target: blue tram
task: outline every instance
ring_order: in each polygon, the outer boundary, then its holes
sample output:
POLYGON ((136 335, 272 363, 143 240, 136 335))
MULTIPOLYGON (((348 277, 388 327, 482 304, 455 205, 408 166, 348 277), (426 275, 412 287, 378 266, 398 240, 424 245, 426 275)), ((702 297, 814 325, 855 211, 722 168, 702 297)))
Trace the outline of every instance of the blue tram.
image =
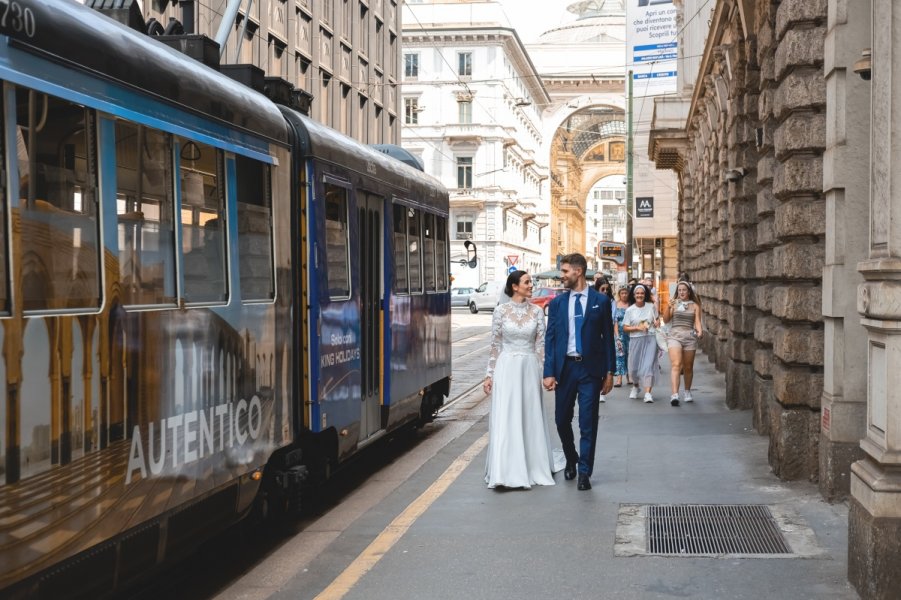
POLYGON ((197 542, 258 506, 269 509, 295 506, 300 490, 388 431, 430 419, 449 391, 450 353, 447 192, 426 174, 343 136, 164 45, 75 2, 56 0, 7 0, 0 4, 0 154, 3 172, 0 203, 0 596, 59 598, 124 587, 158 563, 188 553, 197 542))

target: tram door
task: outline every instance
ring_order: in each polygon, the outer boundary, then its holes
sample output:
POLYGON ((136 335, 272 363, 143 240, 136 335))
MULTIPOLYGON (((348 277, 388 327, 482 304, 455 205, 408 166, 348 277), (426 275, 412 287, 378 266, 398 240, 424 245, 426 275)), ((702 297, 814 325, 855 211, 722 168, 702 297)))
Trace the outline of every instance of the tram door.
POLYGON ((362 192, 358 197, 360 236, 359 252, 361 309, 361 352, 362 374, 361 439, 368 437, 381 429, 380 411, 381 397, 381 355, 382 283, 383 248, 382 231, 382 198, 362 192))

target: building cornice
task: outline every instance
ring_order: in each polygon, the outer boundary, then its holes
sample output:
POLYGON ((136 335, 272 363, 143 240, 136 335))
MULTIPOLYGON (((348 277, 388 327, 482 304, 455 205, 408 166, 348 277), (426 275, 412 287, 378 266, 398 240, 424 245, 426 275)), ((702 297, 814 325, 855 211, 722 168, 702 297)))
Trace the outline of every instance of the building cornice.
POLYGON ((649 140, 649 156, 654 163, 657 169, 669 169, 677 171, 682 171, 684 167, 684 156, 689 146, 686 129, 672 130, 652 130, 649 140))
POLYGON ((469 27, 465 28, 455 27, 427 27, 423 29, 411 30, 404 30, 402 35, 404 48, 456 46, 502 45, 511 61, 519 73, 535 102, 540 105, 550 103, 550 97, 540 78, 537 70, 515 30, 502 27, 469 27))
POLYGON ((648 140, 648 155, 655 164, 657 169, 669 169, 679 171, 683 170, 685 153, 688 148, 688 137, 687 122, 683 116, 688 112, 689 99, 685 97, 664 97, 654 98, 654 112, 648 140))

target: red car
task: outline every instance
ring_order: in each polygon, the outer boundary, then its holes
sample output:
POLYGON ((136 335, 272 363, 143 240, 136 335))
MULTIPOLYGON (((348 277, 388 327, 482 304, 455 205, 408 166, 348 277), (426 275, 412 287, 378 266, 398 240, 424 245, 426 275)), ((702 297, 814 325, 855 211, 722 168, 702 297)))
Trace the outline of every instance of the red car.
POLYGON ((533 291, 533 295, 530 302, 539 306, 543 309, 545 315, 547 315, 549 304, 553 298, 565 291, 565 288, 540 287, 533 291))

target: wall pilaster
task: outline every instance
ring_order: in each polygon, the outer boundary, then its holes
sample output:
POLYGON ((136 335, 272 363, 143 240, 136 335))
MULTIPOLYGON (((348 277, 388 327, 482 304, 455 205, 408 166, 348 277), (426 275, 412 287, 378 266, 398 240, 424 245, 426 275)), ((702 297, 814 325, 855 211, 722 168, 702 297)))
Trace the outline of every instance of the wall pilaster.
POLYGON ((857 266, 865 280, 858 288, 857 307, 867 332, 867 408, 865 436, 860 444, 865 456, 852 465, 849 531, 849 578, 863 598, 894 598, 901 587, 901 571, 897 567, 901 559, 901 374, 897 367, 901 362, 901 229, 901 206, 896 189, 901 180, 901 159, 895 138, 895 127, 901 117, 901 5, 891 0, 872 0, 872 58, 870 150, 869 231, 868 257, 857 266))
POLYGON ((858 442, 865 435, 866 417, 866 372, 861 357, 866 356, 867 337, 850 293, 863 280, 855 267, 867 256, 868 238, 868 205, 869 186, 868 167, 869 155, 870 85, 854 74, 851 67, 860 57, 861 49, 870 45, 869 17, 861 13, 863 9, 869 10, 869 2, 854 5, 855 18, 849 18, 850 0, 831 0, 827 27, 824 62, 827 99, 826 138, 823 166, 827 234, 823 277, 824 363, 824 387, 821 402, 820 467, 820 491, 829 500, 843 500, 850 492, 850 464, 864 456, 858 442))
POLYGON ((773 318, 771 372, 774 393, 769 403, 769 460, 774 472, 786 479, 817 479, 819 462, 818 455, 819 412, 823 378, 823 327, 821 311, 821 282, 825 251, 825 203, 822 191, 822 157, 825 146, 825 86, 822 75, 827 3, 812 0, 803 2, 783 1, 776 8, 772 42, 775 48, 771 74, 769 117, 773 123, 774 166, 772 189, 774 199, 772 221, 775 244, 766 259, 758 262, 761 277, 768 279, 769 298, 767 306, 773 318))

